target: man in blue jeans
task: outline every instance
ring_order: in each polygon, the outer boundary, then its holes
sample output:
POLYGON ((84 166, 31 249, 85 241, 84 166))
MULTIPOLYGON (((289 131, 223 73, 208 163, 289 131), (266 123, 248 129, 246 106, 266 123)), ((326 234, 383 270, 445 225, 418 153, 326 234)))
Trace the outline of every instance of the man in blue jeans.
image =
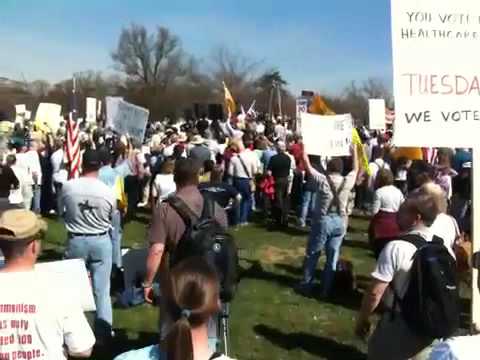
POLYGON ((83 172, 80 178, 71 180, 65 183, 62 188, 60 207, 68 234, 68 241, 66 253, 66 257, 71 259, 78 258, 84 259, 93 281, 93 289, 96 305, 95 334, 98 342, 104 343, 112 337, 112 307, 110 295, 110 278, 112 267, 112 243, 109 231, 112 217, 116 210, 116 199, 112 189, 97 178, 101 163, 100 155, 95 150, 86 150, 83 156, 82 168, 83 172))
POLYGON ((240 212, 239 225, 247 225, 252 209, 253 202, 252 201, 252 182, 259 169, 259 161, 254 152, 246 150, 242 141, 238 139, 232 140, 232 148, 235 150, 236 154, 230 161, 229 167, 227 173, 232 180, 232 184, 242 196, 240 207, 240 212))
POLYGON ((317 264, 322 251, 325 250, 326 260, 322 282, 322 298, 330 297, 333 285, 334 277, 342 243, 347 230, 346 226, 348 218, 347 207, 349 195, 355 184, 359 167, 357 150, 354 146, 352 150, 353 162, 353 169, 346 177, 342 176, 343 170, 343 163, 341 158, 333 158, 327 163, 327 174, 320 174, 311 164, 307 154, 303 154, 307 173, 313 178, 317 188, 316 203, 312 220, 312 227, 308 241, 304 263, 304 278, 296 290, 303 295, 311 295, 317 264))

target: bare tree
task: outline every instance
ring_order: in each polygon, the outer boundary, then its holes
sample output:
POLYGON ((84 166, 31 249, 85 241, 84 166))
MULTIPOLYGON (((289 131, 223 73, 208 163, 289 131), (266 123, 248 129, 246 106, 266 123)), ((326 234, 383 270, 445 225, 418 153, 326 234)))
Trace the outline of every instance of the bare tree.
POLYGON ((164 27, 158 27, 156 34, 149 34, 144 26, 133 24, 128 28, 124 28, 121 33, 116 50, 111 55, 117 69, 126 74, 131 80, 141 82, 146 86, 164 89, 174 80, 178 77, 184 75, 184 66, 183 61, 184 55, 180 45, 180 39, 164 27))
POLYGON ((385 99, 387 106, 392 103, 392 95, 390 91, 382 80, 377 78, 370 78, 363 82, 361 90, 368 99, 385 99))
POLYGON ((48 82, 44 80, 36 80, 32 82, 27 84, 27 89, 34 97, 38 98, 42 98, 46 96, 51 89, 52 87, 49 82, 48 82))
POLYGON ((240 103, 246 103, 251 100, 255 95, 255 82, 257 79, 257 72, 261 63, 253 60, 244 55, 238 51, 234 51, 224 46, 220 46, 212 50, 211 61, 211 76, 215 87, 219 92, 223 92, 222 82, 224 81, 232 92, 235 99, 240 103))

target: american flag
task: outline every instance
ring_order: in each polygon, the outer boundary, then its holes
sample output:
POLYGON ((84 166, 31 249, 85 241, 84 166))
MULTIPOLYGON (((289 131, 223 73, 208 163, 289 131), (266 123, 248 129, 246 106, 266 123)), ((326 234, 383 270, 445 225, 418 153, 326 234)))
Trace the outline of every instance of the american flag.
POLYGON ((71 112, 66 126, 67 134, 65 154, 66 155, 69 172, 69 179, 77 178, 80 174, 80 162, 81 158, 80 153, 80 139, 79 128, 78 124, 74 119, 71 112))

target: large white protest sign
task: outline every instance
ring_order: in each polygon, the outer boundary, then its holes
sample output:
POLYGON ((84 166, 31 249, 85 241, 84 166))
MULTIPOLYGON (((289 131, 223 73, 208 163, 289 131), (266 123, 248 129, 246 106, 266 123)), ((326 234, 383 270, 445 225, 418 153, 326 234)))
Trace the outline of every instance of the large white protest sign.
POLYGON ((96 308, 91 285, 84 261, 80 259, 70 259, 72 260, 54 261, 55 262, 40 263, 35 266, 35 270, 40 274, 45 274, 48 278, 53 287, 47 291, 57 291, 59 296, 65 296, 70 297, 73 301, 78 301, 84 311, 95 311, 96 308))
POLYGON ((386 126, 386 114, 385 99, 369 99, 369 128, 372 130, 385 130, 386 126))
POLYGON ((106 114, 106 120, 105 127, 109 128, 113 128, 113 121, 118 111, 118 103, 124 99, 121 97, 112 97, 110 96, 105 98, 106 114))
POLYGON ((118 106, 116 115, 113 121, 113 129, 120 134, 128 135, 140 141, 143 141, 147 123, 149 115, 149 110, 143 108, 129 103, 122 100, 118 102, 118 106))
MULTIPOLYGON (((480 207, 480 192, 476 188, 480 184, 480 149, 477 138, 480 128, 480 83, 478 67, 478 46, 480 42, 480 2, 476 0, 391 0, 395 106, 394 143, 399 146, 473 147, 474 163, 473 169, 474 191, 472 191, 474 214, 480 207)), ((480 293, 478 287, 478 270, 474 269, 472 279, 472 323, 474 328, 480 331, 480 293)), ((477 216, 473 216, 474 252, 478 253, 480 249, 480 222, 477 216)))
POLYGON ((350 148, 352 141, 352 119, 351 114, 322 116, 306 113, 301 113, 302 130, 302 134, 305 150, 309 155, 332 156, 346 156, 350 154, 350 148))
POLYGON ((87 97, 86 100, 86 121, 89 123, 96 123, 97 109, 97 98, 87 97))
POLYGON ((476 143, 480 126, 480 73, 478 67, 478 47, 480 43, 480 0, 392 0, 392 24, 395 106, 394 143, 399 146, 468 146, 476 143))
POLYGON ((40 103, 37 109, 35 119, 35 123, 41 127, 42 127, 45 123, 52 132, 56 132, 59 128, 61 119, 62 119, 61 114, 62 107, 60 105, 52 103, 40 103))

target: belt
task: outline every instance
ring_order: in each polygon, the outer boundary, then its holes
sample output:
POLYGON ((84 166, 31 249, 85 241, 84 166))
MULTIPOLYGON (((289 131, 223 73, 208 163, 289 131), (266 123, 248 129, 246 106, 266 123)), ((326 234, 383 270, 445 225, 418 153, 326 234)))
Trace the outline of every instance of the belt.
POLYGON ((70 237, 89 237, 102 236, 107 234, 108 232, 109 231, 104 231, 106 232, 91 234, 77 233, 69 232, 68 235, 70 237))

